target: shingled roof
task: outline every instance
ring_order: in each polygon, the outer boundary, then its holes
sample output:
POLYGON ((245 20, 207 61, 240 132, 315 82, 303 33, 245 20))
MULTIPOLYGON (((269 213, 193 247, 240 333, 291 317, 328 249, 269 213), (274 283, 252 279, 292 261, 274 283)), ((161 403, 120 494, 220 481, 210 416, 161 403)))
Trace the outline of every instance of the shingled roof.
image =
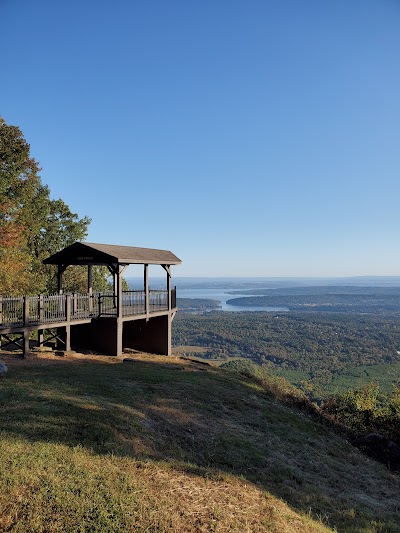
POLYGON ((91 264, 104 265, 116 263, 123 264, 144 264, 175 265, 180 264, 181 260, 170 251, 164 250, 115 245, 81 242, 77 242, 44 260, 43 263, 47 264, 72 265, 86 265, 91 264))

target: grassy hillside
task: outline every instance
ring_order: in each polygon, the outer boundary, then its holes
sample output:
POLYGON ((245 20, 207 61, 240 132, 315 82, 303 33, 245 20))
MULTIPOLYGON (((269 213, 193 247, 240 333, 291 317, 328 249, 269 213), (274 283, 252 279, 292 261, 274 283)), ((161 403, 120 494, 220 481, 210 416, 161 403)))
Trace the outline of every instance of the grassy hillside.
POLYGON ((216 531, 321 532, 325 531, 356 532, 400 531, 399 500, 400 478, 365 456, 305 413, 281 404, 270 391, 252 379, 224 370, 174 358, 139 356, 124 364, 121 358, 31 356, 21 361, 1 357, 11 368, 0 384, 0 531, 25 532, 107 532, 146 531, 207 532, 216 531))

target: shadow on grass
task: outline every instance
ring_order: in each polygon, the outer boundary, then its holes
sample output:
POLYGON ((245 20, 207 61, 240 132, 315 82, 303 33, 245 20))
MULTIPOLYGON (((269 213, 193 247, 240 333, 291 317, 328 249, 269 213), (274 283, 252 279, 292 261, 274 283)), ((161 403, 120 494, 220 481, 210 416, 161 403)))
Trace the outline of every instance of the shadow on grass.
POLYGON ((283 406, 255 382, 224 371, 193 364, 162 364, 158 362, 137 362, 122 364, 95 363, 77 364, 62 361, 56 364, 15 367, 0 384, 0 434, 25 438, 31 441, 41 441, 83 446, 99 454, 112 454, 167 463, 191 474, 210 477, 226 473, 238 476, 283 499, 295 510, 322 519, 331 527, 336 526, 338 531, 370 531, 371 521, 379 521, 379 509, 386 504, 385 520, 391 521, 395 530, 400 530, 400 520, 395 518, 396 493, 400 488, 399 478, 388 474, 383 481, 384 468, 362 457, 356 450, 304 413, 283 406), (387 501, 381 502, 382 483, 386 483, 387 501))

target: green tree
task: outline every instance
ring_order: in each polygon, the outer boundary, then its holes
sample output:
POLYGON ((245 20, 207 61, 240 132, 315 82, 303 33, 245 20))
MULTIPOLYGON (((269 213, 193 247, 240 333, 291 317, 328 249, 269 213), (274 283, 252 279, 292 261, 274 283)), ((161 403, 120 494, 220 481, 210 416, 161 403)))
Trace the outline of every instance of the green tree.
POLYGON ((379 395, 379 388, 375 383, 370 383, 359 389, 350 389, 343 394, 335 398, 330 398, 322 407, 323 411, 329 414, 348 427, 361 431, 370 430, 374 425, 374 421, 379 415, 378 397, 379 395))
MULTIPOLYGON (((83 293, 87 293, 87 278, 88 274, 86 266, 74 265, 70 265, 65 271, 63 275, 63 290, 66 292, 83 293)), ((108 279, 110 275, 109 270, 104 266, 92 266, 92 287, 95 292, 107 292, 112 290, 112 283, 111 279, 108 279)), ((51 287, 49 292, 55 293, 57 290, 57 282, 56 277, 52 279, 53 284, 51 287)), ((128 289, 123 286, 123 291, 128 289)))
MULTIPOLYGON (((39 165, 30 154, 30 147, 19 128, 8 124, 0 117, 0 270, 0 293, 51 292, 55 285, 55 267, 42 265, 43 259, 74 242, 83 240, 86 236, 88 227, 91 221, 88 217, 79 218, 62 199, 51 199, 49 187, 41 182, 39 165)), ((103 282, 107 279, 103 274, 103 282)))

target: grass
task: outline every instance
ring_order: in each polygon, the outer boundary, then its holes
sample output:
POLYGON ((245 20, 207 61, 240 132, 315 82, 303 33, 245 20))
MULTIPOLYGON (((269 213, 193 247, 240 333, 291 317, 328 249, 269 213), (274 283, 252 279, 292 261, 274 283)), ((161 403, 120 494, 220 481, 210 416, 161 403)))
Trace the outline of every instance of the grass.
POLYGON ((167 532, 255 531, 282 532, 379 532, 400 531, 399 502, 400 479, 381 465, 369 459, 307 414, 284 405, 257 380, 224 370, 174 358, 138 356, 131 362, 122 364, 122 359, 75 356, 59 358, 50 354, 39 356, 30 355, 24 360, 2 358, 11 368, 0 383, 0 531, 25 532, 124 532, 128 531, 167 532))

